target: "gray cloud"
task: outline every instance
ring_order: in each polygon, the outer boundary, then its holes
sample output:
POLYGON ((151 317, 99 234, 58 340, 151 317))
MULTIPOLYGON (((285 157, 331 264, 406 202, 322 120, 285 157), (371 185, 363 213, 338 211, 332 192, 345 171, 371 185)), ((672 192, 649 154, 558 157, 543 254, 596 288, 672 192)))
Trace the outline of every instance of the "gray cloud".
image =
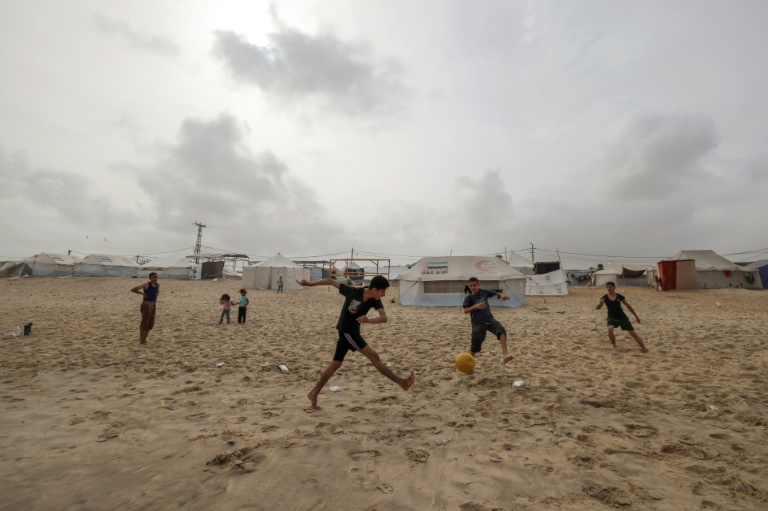
POLYGON ((702 159, 717 147, 718 139, 712 119, 699 116, 652 115, 641 115, 632 119, 613 144, 607 148, 598 166, 600 173, 610 190, 623 197, 644 199, 666 197, 676 194, 683 187, 698 186, 697 181, 708 180, 712 177, 702 164, 702 159))
POLYGON ((93 20, 96 27, 104 34, 118 37, 126 43, 133 49, 138 51, 154 53, 167 56, 177 56, 180 52, 180 47, 172 40, 166 36, 143 33, 135 31, 127 22, 100 15, 94 15, 93 20))
POLYGON ((235 79, 258 88, 276 99, 287 102, 302 101, 305 106, 317 101, 323 107, 348 116, 389 115, 403 111, 406 92, 399 67, 396 63, 379 57, 362 44, 340 40, 332 34, 309 35, 282 25, 279 31, 269 35, 269 45, 259 46, 249 43, 244 36, 231 31, 220 30, 215 32, 214 55, 222 61, 235 79))
POLYGON ((752 184, 763 184, 768 182, 768 153, 764 153, 757 156, 747 163, 744 170, 745 180, 747 185, 752 184))
POLYGON ((50 169, 31 168, 22 155, 18 154, 8 157, 0 149, 0 179, 4 183, 0 195, 0 226, 5 234, 21 243, 38 240, 53 244, 39 250, 59 249, 75 238, 97 233, 125 231, 139 219, 133 214, 119 209, 107 195, 97 192, 94 182, 81 176, 50 169))
POLYGON ((433 232, 440 231, 451 232, 484 231, 510 226, 510 218, 514 208, 512 195, 507 191, 501 169, 487 169, 475 175, 458 177, 451 183, 444 183, 440 188, 424 190, 426 201, 414 203, 399 201, 389 203, 386 207, 386 223, 392 222, 404 231, 415 232, 425 229, 433 232))
POLYGON ((513 203, 512 196, 506 191, 500 169, 484 171, 478 179, 473 179, 469 177, 461 177, 457 179, 457 191, 459 195, 458 199, 461 206, 461 217, 469 220, 468 224, 475 229, 480 230, 497 226, 509 225, 509 219, 513 210, 513 203))
POLYGON ((196 219, 216 228, 215 238, 234 247, 264 249, 256 240, 259 230, 270 230, 270 240, 286 241, 291 239, 290 232, 327 232, 339 228, 324 219, 325 212, 311 190, 291 176, 286 165, 270 152, 252 154, 245 143, 247 128, 228 113, 211 120, 188 119, 182 123, 176 143, 163 148, 163 156, 158 163, 149 168, 139 169, 140 177, 139 183, 154 206, 154 225, 165 230, 174 231, 196 219), (244 240, 243 233, 252 232, 254 237, 244 240))

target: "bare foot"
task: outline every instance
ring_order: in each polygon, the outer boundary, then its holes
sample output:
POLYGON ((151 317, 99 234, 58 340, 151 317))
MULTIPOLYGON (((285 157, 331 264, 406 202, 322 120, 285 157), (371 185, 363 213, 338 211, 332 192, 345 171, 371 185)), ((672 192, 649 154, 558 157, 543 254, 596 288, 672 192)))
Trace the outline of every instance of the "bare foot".
POLYGON ((415 374, 412 370, 412 372, 407 379, 402 380, 399 384, 403 390, 407 391, 414 384, 415 380, 415 374))
POLYGON ((642 348, 641 351, 643 353, 647 353, 650 351, 646 348, 642 348))
POLYGON ((320 408, 317 404, 318 395, 317 397, 316 393, 314 396, 312 392, 310 392, 307 396, 311 403, 311 408, 315 410, 319 410, 320 408))
POLYGON ((145 345, 148 343, 145 341, 140 341, 140 345, 145 345))
POLYGON ((504 357, 503 362, 505 364, 509 362, 514 359, 514 356, 510 356, 512 355, 504 357))

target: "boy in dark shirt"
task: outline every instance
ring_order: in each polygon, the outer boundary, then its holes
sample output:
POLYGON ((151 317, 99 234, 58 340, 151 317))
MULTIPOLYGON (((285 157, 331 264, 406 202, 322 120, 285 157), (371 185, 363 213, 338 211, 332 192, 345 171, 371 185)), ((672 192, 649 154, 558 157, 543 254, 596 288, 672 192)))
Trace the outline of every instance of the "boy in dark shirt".
POLYGON ((490 311, 490 307, 487 302, 487 298, 497 297, 504 301, 509 300, 509 297, 499 292, 480 289, 477 277, 471 277, 466 285, 471 293, 464 298, 463 309, 464 314, 470 313, 472 327, 471 352, 474 357, 481 350, 481 346, 485 339, 488 331, 492 332, 500 341, 502 349, 502 358, 504 365, 515 357, 507 355, 507 339, 506 330, 493 316, 490 311))
POLYGON ((406 378, 401 378, 388 368, 373 348, 368 345, 360 334, 360 325, 367 324, 385 323, 387 319, 381 299, 385 296, 389 283, 385 277, 378 275, 373 277, 368 288, 359 288, 340 283, 334 279, 328 278, 312 282, 303 280, 298 283, 305 286, 331 285, 339 289, 339 293, 346 297, 336 327, 339 333, 335 354, 331 363, 322 374, 318 382, 308 395, 312 409, 318 409, 317 400, 320 392, 326 383, 341 366, 348 351, 358 351, 367 357, 370 361, 380 372, 400 386, 405 392, 412 386, 415 380, 414 371, 406 378), (379 317, 370 319, 366 315, 372 307, 379 312, 379 317))
POLYGON ((626 300, 624 296, 615 292, 615 283, 609 281, 606 285, 607 293, 600 300, 596 308, 598 311, 604 305, 606 305, 608 314, 607 320, 608 330, 608 337, 615 349, 616 347, 616 341, 614 333, 614 328, 619 325, 622 330, 626 330, 636 341, 644 354, 648 352, 648 350, 639 336, 635 331, 628 317, 622 308, 622 302, 634 316, 639 325, 640 319, 632 307, 626 300))

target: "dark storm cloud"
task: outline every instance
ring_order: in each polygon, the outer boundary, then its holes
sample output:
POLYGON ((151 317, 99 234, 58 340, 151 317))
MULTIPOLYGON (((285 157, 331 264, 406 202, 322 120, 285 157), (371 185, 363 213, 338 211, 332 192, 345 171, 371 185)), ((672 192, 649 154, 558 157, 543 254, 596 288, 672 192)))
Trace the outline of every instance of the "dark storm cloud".
POLYGON ((283 101, 319 101, 322 106, 349 116, 391 114, 402 110, 405 91, 397 65, 378 56, 361 44, 340 40, 332 34, 310 35, 281 25, 279 31, 269 35, 268 46, 260 46, 250 43, 241 35, 234 32, 221 30, 215 32, 214 55, 223 62, 236 80, 256 87, 268 94, 283 101))
MULTIPOLYGON (((140 184, 153 204, 157 223, 163 229, 172 229, 202 218, 207 224, 216 226, 217 236, 236 246, 253 246, 254 242, 243 243, 242 233, 252 231, 256 238, 258 229, 284 229, 288 232, 301 229, 326 231, 334 228, 323 221, 324 212, 311 190, 291 177, 285 164, 270 152, 253 154, 245 144, 246 128, 234 117, 224 114, 212 120, 187 119, 180 127, 177 143, 165 148, 165 155, 159 163, 143 171, 140 184)), ((280 237, 280 231, 272 231, 275 236, 280 237)))
POLYGON ((638 199, 667 197, 678 193, 681 189, 699 186, 711 179, 711 175, 702 164, 702 160, 717 147, 718 141, 714 123, 710 118, 695 116, 656 115, 642 115, 634 118, 605 153, 598 165, 604 182, 612 191, 625 197, 633 197, 638 199))
POLYGON ((169 56, 177 56, 180 52, 180 48, 176 43, 166 36, 144 33, 135 31, 127 22, 100 15, 94 15, 93 19, 94 23, 99 30, 106 35, 118 37, 135 50, 169 56))

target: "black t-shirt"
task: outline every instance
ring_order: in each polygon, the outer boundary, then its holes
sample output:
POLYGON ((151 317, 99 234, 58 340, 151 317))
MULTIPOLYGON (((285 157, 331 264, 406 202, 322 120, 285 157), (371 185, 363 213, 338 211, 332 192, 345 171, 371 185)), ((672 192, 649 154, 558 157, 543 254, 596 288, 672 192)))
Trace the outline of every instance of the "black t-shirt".
POLYGON ((355 287, 344 284, 340 284, 338 292, 346 298, 336 327, 339 331, 352 333, 359 332, 360 326, 357 320, 358 317, 366 315, 371 308, 378 310, 385 308, 380 300, 370 299, 363 301, 364 293, 364 288, 355 287))
POLYGON ((603 297, 608 312, 608 316, 614 318, 619 319, 623 319, 628 317, 621 306, 621 302, 625 300, 625 297, 617 292, 615 301, 610 299, 607 293, 603 297))

